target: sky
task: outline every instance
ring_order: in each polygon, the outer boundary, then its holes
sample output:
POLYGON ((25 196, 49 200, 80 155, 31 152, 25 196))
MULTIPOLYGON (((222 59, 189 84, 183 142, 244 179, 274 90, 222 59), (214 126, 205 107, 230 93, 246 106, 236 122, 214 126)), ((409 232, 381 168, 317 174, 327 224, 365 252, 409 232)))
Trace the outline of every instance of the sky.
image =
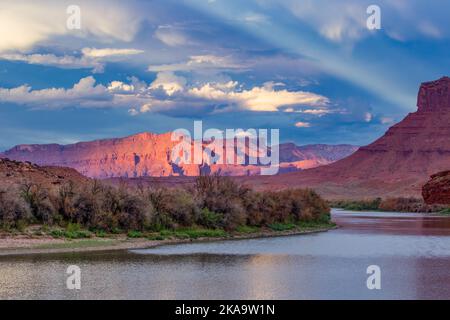
POLYGON ((232 129, 279 129, 281 142, 294 142, 300 145, 315 143, 366 145, 379 137, 392 125, 416 110, 416 98, 420 83, 450 75, 450 2, 443 0, 370 0, 208 0, 48 1, 10 1, 0 0, 0 151, 18 144, 51 143, 65 144, 104 138, 121 137, 145 131, 161 133, 181 128, 192 130, 194 120, 203 120, 203 128, 232 129), (373 12, 366 13, 372 3, 380 8, 380 29, 369 29, 366 22, 373 12))

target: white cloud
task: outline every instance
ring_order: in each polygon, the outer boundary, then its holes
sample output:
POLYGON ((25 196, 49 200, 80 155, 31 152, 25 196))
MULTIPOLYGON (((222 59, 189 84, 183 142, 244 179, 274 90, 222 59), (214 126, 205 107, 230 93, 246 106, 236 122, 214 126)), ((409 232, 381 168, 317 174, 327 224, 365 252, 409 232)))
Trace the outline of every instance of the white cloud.
POLYGON ((243 20, 248 23, 255 23, 253 24, 265 23, 271 20, 270 19, 268 16, 260 13, 248 13, 248 14, 244 16, 243 20))
POLYGON ((148 71, 156 72, 169 71, 188 71, 211 70, 239 70, 241 71, 246 69, 246 65, 241 63, 237 63, 232 57, 228 56, 204 55, 196 55, 190 57, 187 61, 179 63, 169 64, 156 65, 152 65, 148 67, 148 71))
POLYGON ((278 111, 281 106, 297 105, 324 106, 329 102, 326 97, 309 92, 300 91, 276 90, 272 86, 254 87, 252 89, 237 91, 233 90, 236 85, 226 88, 209 83, 199 87, 189 89, 189 94, 198 97, 221 102, 226 102, 235 104, 243 109, 253 111, 260 111, 271 112, 278 111))
POLYGON ((91 107, 96 108, 127 107, 131 115, 152 111, 157 112, 178 112, 191 111, 195 109, 205 113, 215 112, 215 106, 222 106, 222 112, 244 110, 258 112, 278 112, 281 107, 307 105, 311 111, 316 108, 321 110, 326 109, 329 101, 326 97, 309 92, 299 91, 277 90, 274 82, 260 87, 256 86, 249 89, 242 89, 238 82, 234 81, 215 83, 206 83, 196 86, 188 85, 186 79, 171 72, 160 72, 154 81, 148 85, 135 78, 129 79, 129 83, 118 81, 112 81, 106 86, 96 83, 95 79, 91 76, 82 79, 71 88, 52 88, 37 90, 25 85, 10 89, 0 87, 0 103, 15 103, 37 108, 91 107))
POLYGON ((143 50, 133 49, 127 49, 107 48, 103 48, 99 49, 93 48, 83 48, 82 51, 83 55, 88 57, 95 58, 102 58, 114 56, 123 56, 134 55, 139 54, 144 52, 143 50))
POLYGON ((135 87, 131 84, 127 84, 123 82, 119 81, 113 81, 109 84, 108 89, 110 92, 119 93, 126 93, 133 92, 135 91, 135 87))
POLYGON ((151 89, 162 89, 166 94, 170 96, 177 92, 183 91, 186 84, 186 79, 182 77, 177 76, 172 72, 160 72, 150 86, 151 89))
POLYGON ((296 127, 301 128, 306 128, 311 127, 311 124, 307 122, 306 122, 298 121, 300 122, 296 122, 295 125, 296 127))
POLYGON ((69 69, 92 68, 94 73, 99 73, 104 71, 104 62, 109 61, 118 61, 123 59, 130 55, 138 54, 143 52, 142 50, 132 49, 123 49, 105 48, 101 49, 89 48, 83 48, 80 56, 66 55, 58 56, 54 54, 42 54, 36 53, 32 54, 12 53, 0 53, 0 59, 3 59, 13 61, 21 61, 30 64, 36 64, 50 66, 55 66, 61 68, 69 69))
POLYGON ((190 44, 191 41, 190 41, 185 33, 179 28, 173 26, 167 25, 163 25, 158 27, 154 34, 157 39, 158 39, 165 44, 172 47, 180 46, 190 44))
MULTIPOLYGON (((325 38, 334 42, 353 42, 373 34, 366 28, 366 20, 369 15, 366 12, 367 7, 374 2, 369 0, 349 0, 332 2, 327 0, 306 0, 302 1, 292 0, 286 0, 280 3, 285 6, 298 18, 312 27, 325 38)), ((400 0, 394 1, 380 0, 375 3, 381 8, 381 25, 383 32, 395 40, 404 41, 421 37, 439 38, 448 37, 448 15, 444 14, 450 9, 449 5, 443 2, 438 6, 431 6, 420 0, 400 0), (433 17, 433 22, 424 20, 424 17, 433 17)), ((279 5, 280 1, 273 1, 274 5, 279 5)))
POLYGON ((83 56, 79 57, 71 56, 69 55, 57 56, 53 54, 32 54, 10 53, 0 54, 0 59, 3 59, 13 61, 20 61, 25 62, 29 64, 36 64, 50 66, 55 66, 61 68, 69 69, 92 68, 96 72, 103 72, 103 64, 97 60, 87 58, 83 56))
POLYGON ((138 112, 135 108, 130 108, 128 111, 128 112, 131 116, 135 116, 139 114, 139 110, 138 112))
POLYGON ((35 46, 58 36, 88 37, 104 41, 114 39, 122 41, 131 41, 136 33, 143 15, 135 11, 129 6, 121 5, 116 1, 113 6, 109 1, 103 0, 96 1, 78 0, 77 5, 81 7, 82 26, 81 30, 69 30, 66 26, 67 15, 66 8, 72 3, 67 1, 43 0, 36 2, 18 0, 14 1, 0 1, 0 52, 29 50, 35 46))
POLYGON ((366 30, 366 21, 367 17, 366 12, 367 5, 360 1, 332 2, 320 0, 314 1, 288 1, 285 3, 291 10, 295 16, 313 26, 321 35, 330 40, 336 42, 340 42, 344 40, 355 40, 360 38, 366 30))
POLYGON ((113 97, 107 90, 107 88, 100 84, 96 85, 95 80, 91 75, 90 77, 83 78, 71 88, 67 89, 63 88, 52 88, 37 90, 33 90, 30 86, 24 85, 10 89, 0 88, 0 102, 7 102, 28 105, 26 106, 38 107, 59 108, 72 106, 77 107, 96 107, 103 106, 104 102, 109 102, 113 97))
POLYGON ((140 112, 143 113, 151 111, 151 104, 149 103, 142 105, 140 109, 140 112))

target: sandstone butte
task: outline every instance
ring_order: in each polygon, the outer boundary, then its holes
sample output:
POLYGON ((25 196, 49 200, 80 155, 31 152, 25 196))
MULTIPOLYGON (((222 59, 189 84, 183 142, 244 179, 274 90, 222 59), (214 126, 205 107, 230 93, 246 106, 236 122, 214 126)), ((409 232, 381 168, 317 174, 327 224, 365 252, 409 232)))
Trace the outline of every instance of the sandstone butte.
MULTIPOLYGON (((171 149, 179 142, 171 140, 171 133, 157 134, 145 132, 122 138, 108 139, 65 145, 52 144, 40 145, 19 145, 0 154, 0 157, 21 161, 28 161, 39 165, 50 166, 60 166, 73 168, 87 177, 104 179, 117 177, 122 178, 147 177, 196 176, 202 173, 219 173, 223 175, 246 175, 259 174, 261 168, 256 165, 224 165, 214 164, 208 165, 186 164, 177 165, 171 161, 171 149)), ((327 164, 343 158, 356 151, 358 147, 349 145, 320 145, 297 146, 292 143, 280 144, 280 172, 287 172, 327 164)))
POLYGON ((302 171, 270 176, 248 177, 239 180, 261 189, 279 189, 289 187, 305 187, 312 188, 328 199, 355 199, 379 197, 390 197, 409 196, 420 197, 422 187, 433 174, 442 171, 450 170, 450 77, 443 77, 438 80, 421 84, 417 99, 417 111, 409 114, 400 122, 389 128, 384 135, 369 145, 360 148, 350 156, 334 163, 328 165, 302 171))

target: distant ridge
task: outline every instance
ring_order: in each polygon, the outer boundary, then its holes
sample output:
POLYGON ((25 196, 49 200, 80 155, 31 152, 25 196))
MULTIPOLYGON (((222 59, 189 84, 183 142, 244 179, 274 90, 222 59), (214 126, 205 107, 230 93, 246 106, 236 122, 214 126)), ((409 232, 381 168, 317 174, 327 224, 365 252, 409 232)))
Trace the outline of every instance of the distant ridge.
MULTIPOLYGON (((20 161, 28 161, 40 165, 62 166, 73 168, 88 177, 97 178, 107 178, 122 177, 126 178, 145 177, 196 176, 202 173, 218 173, 224 175, 238 176, 255 175, 260 173, 260 167, 256 165, 220 165, 216 164, 206 165, 200 165, 192 164, 179 166, 171 162, 171 151, 176 142, 171 141, 171 132, 160 134, 145 132, 122 138, 105 139, 66 145, 50 144, 18 145, 0 154, 0 156, 20 161)), ((316 145, 298 146, 292 143, 280 144, 280 172, 288 172, 301 170, 331 163, 349 155, 356 151, 358 147, 350 145, 316 145)))

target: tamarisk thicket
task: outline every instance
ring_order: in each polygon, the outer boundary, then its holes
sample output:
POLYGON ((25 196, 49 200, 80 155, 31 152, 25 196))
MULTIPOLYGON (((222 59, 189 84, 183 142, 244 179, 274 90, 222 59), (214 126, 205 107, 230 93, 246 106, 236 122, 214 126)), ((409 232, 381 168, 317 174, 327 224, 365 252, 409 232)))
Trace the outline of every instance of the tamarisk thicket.
POLYGON ((330 210, 326 202, 312 190, 302 189, 290 189, 279 191, 257 192, 226 177, 214 176, 199 176, 194 185, 185 188, 131 187, 124 184, 116 186, 93 180, 81 187, 69 182, 49 189, 36 184, 24 183, 0 192, 0 223, 3 228, 12 229, 31 224, 43 224, 51 226, 66 226, 70 224, 78 224, 86 228, 110 232, 116 230, 154 230, 173 229, 194 226, 231 231, 242 226, 264 226, 275 223, 294 223, 304 221, 317 221, 328 222, 330 210))

